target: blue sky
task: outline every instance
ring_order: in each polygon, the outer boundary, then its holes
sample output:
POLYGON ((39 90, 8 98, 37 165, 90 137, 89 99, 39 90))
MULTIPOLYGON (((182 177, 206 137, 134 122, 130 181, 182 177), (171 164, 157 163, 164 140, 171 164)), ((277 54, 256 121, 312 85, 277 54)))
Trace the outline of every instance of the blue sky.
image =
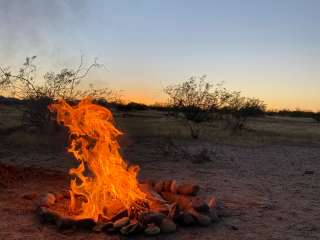
POLYGON ((129 0, 125 1, 89 0, 60 1, 48 0, 14 0, 8 1, 0 0, 0 64, 15 66, 23 62, 25 56, 37 55, 38 71, 57 70, 65 66, 76 67, 82 53, 89 63, 95 56, 107 67, 91 72, 88 81, 93 82, 95 86, 105 86, 122 90, 125 99, 150 103, 166 99, 162 90, 166 85, 179 82, 193 75, 208 74, 208 80, 215 82, 224 81, 227 88, 242 91, 246 96, 262 98, 272 108, 298 108, 320 110, 320 1, 316 0, 203 0, 160 0, 129 0))

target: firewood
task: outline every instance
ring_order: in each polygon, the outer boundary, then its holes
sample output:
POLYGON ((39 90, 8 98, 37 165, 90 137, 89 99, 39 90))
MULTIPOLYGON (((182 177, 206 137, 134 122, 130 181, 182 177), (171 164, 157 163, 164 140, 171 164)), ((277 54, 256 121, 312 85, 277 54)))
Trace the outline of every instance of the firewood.
POLYGON ((188 209, 192 208, 192 204, 191 200, 187 196, 175 194, 170 192, 162 192, 161 194, 164 199, 172 203, 177 203, 181 209, 188 209))
POLYGON ((62 201, 65 197, 64 196, 61 192, 56 193, 54 194, 56 198, 57 203, 58 202, 62 201))
POLYGON ((184 195, 191 195, 195 196, 199 192, 200 188, 198 185, 190 184, 182 184, 177 187, 177 193, 184 195))
POLYGON ((161 193, 163 191, 164 183, 163 181, 159 181, 155 183, 154 188, 156 191, 156 192, 161 193))
POLYGON ((29 200, 33 200, 37 197, 37 193, 27 193, 29 194, 25 194, 21 197, 24 199, 29 200))
POLYGON ((169 217, 174 220, 176 220, 178 216, 180 211, 179 206, 177 203, 173 203, 169 205, 169 210, 168 217, 169 217))
POLYGON ((148 179, 146 180, 142 180, 138 182, 141 184, 146 184, 150 186, 150 187, 154 187, 156 182, 155 180, 148 179))
POLYGON ((110 220, 112 221, 116 221, 121 218, 126 217, 128 216, 128 212, 127 209, 122 209, 122 210, 115 214, 110 220))
POLYGON ((177 193, 177 184, 176 180, 174 180, 171 182, 170 191, 170 192, 175 193, 177 193))
POLYGON ((163 191, 168 192, 177 193, 177 184, 176 180, 164 180, 166 181, 162 181, 154 182, 154 189, 159 193, 163 191))
POLYGON ((185 195, 175 194, 171 192, 163 192, 161 193, 164 199, 172 203, 175 202, 182 208, 180 209, 186 209, 191 208, 191 207, 200 212, 208 212, 209 210, 209 206, 204 199, 203 199, 199 197, 189 196, 185 195))
POLYGON ((172 180, 167 180, 163 182, 163 187, 162 191, 165 191, 170 192, 172 182, 174 181, 172 180))
POLYGON ((43 195, 40 200, 39 205, 39 206, 43 206, 48 207, 52 205, 56 202, 56 198, 54 194, 50 193, 46 193, 48 194, 43 195))
POLYGON ((170 210, 169 204, 165 203, 166 204, 161 204, 156 207, 152 208, 149 208, 153 211, 159 212, 165 215, 168 215, 170 210))
POLYGON ((62 189, 61 194, 65 197, 63 198, 70 199, 70 190, 63 190, 62 189))

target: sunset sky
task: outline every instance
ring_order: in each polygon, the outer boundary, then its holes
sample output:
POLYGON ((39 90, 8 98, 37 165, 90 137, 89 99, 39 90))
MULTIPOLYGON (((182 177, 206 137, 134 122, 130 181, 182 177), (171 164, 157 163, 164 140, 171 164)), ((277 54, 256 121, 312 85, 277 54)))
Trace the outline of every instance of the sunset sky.
POLYGON ((125 99, 146 103, 163 102, 167 99, 162 90, 167 85, 180 82, 191 76, 207 74, 210 81, 217 82, 224 81, 227 88, 241 91, 249 97, 259 97, 267 103, 269 108, 299 108, 309 110, 320 110, 320 0, 314 0, 177 0, 129 0, 125 1, 89 0, 75 0, 71 1, 55 0, 0 0, 0 65, 16 67, 23 63, 25 56, 38 55, 37 63, 40 74, 50 70, 56 71, 63 67, 76 67, 83 54, 89 64, 96 56, 106 67, 91 72, 88 82, 92 82, 97 87, 108 87, 121 90, 125 99))

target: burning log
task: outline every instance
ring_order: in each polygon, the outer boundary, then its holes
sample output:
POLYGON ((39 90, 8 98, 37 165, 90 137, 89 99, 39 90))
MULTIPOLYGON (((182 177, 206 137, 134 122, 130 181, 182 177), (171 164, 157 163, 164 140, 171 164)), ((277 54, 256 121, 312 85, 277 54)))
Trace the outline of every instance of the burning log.
POLYGON ((68 150, 79 162, 79 166, 70 170, 70 174, 76 177, 70 182, 70 190, 55 194, 49 193, 40 201, 37 214, 41 222, 46 222, 55 224, 59 230, 85 228, 97 232, 119 233, 127 235, 142 231, 148 235, 156 235, 161 232, 168 233, 176 231, 176 222, 187 226, 195 224, 202 226, 208 226, 212 222, 217 220, 218 216, 216 209, 217 204, 214 197, 207 202, 197 196, 201 187, 197 185, 188 183, 178 184, 175 180, 153 181, 138 182, 137 177, 139 170, 139 166, 129 166, 122 158, 119 151, 119 145, 117 139, 122 133, 114 127, 112 114, 108 109, 91 103, 90 99, 86 98, 75 106, 70 106, 64 101, 60 101, 50 106, 50 110, 57 113, 58 122, 64 124, 70 132, 71 140, 68 150))
POLYGON ((186 210, 192 208, 192 201, 188 197, 181 195, 176 194, 169 192, 162 192, 161 194, 163 198, 169 202, 174 202, 178 204, 180 209, 186 210))
POLYGON ((176 180, 167 180, 163 181, 159 180, 161 181, 145 181, 144 183, 149 185, 151 187, 157 192, 159 193, 163 192, 167 192, 176 193, 184 195, 190 195, 195 196, 199 192, 200 188, 199 186, 194 184, 188 183, 186 183, 179 185, 176 180))
POLYGON ((181 209, 188 209, 192 208, 200 212, 208 212, 210 208, 208 204, 205 200, 199 197, 188 196, 184 195, 175 194, 170 192, 162 192, 162 194, 163 198, 170 202, 175 202, 178 204, 181 209))
MULTIPOLYGON (((184 226, 188 226, 196 224, 200 226, 208 226, 211 222, 215 222, 219 220, 216 201, 213 196, 207 201, 198 196, 185 195, 169 192, 162 192, 156 195, 158 200, 157 203, 152 210, 138 213, 135 218, 131 219, 128 216, 128 212, 119 201, 112 201, 108 203, 108 209, 104 216, 100 216, 97 222, 90 218, 85 218, 75 219, 72 213, 68 207, 68 202, 72 199, 57 197, 59 193, 55 194, 55 202, 47 207, 40 205, 37 213, 39 218, 42 223, 54 223, 59 231, 64 231, 70 229, 89 229, 95 232, 103 232, 114 233, 118 232, 124 235, 130 235, 144 230, 145 234, 154 235, 161 233, 173 233, 176 229, 176 222, 184 226), (160 212, 161 206, 166 208, 165 213, 160 212)), ((46 196, 50 196, 50 199, 54 199, 52 196, 47 194, 46 196)))
POLYGON ((177 187, 177 193, 185 195, 191 195, 195 196, 199 192, 200 188, 198 185, 190 184, 183 184, 177 187))

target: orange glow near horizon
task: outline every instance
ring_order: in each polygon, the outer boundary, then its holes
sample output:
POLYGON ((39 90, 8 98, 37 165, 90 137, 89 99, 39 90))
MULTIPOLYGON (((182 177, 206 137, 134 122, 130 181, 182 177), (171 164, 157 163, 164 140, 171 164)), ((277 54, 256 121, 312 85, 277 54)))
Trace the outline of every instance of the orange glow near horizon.
MULTIPOLYGON (((269 99, 264 101, 267 105, 267 109, 270 110, 281 110, 285 109, 292 110, 297 110, 297 109, 305 111, 313 111, 317 112, 320 111, 320 107, 317 103, 316 101, 312 103, 303 104, 303 102, 299 102, 296 100, 297 103, 290 102, 290 100, 277 100, 269 99)), ((135 102, 148 105, 151 105, 159 103, 162 104, 166 104, 168 99, 164 96, 155 96, 154 98, 134 95, 130 96, 126 96, 122 99, 124 103, 135 102)))

